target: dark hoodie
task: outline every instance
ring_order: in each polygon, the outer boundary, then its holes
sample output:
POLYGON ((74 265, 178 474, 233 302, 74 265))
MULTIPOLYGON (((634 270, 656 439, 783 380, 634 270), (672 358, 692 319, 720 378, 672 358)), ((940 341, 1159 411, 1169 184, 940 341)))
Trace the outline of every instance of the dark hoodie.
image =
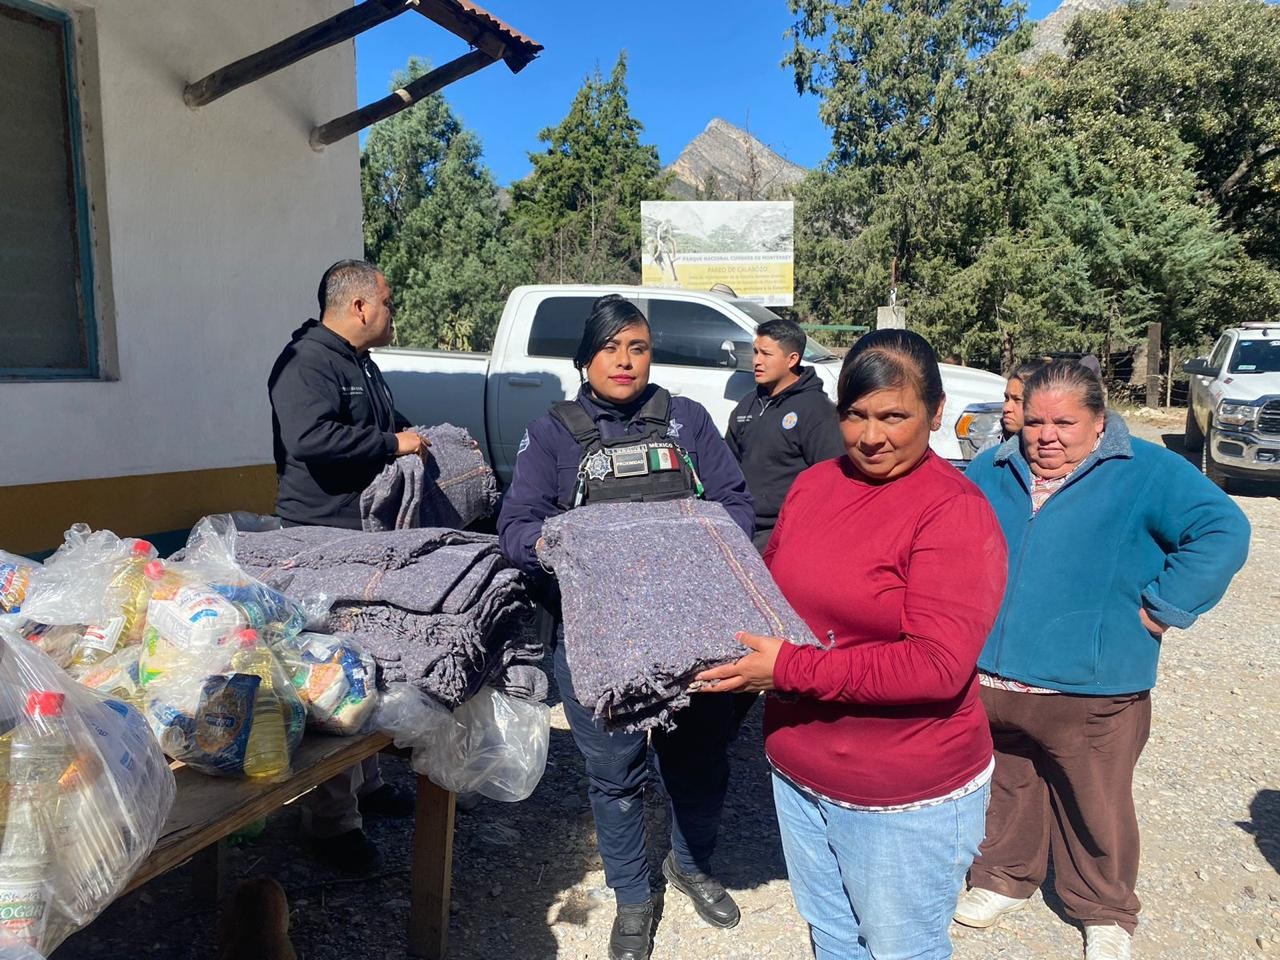
POLYGON ((767 544, 786 494, 798 474, 816 463, 843 455, 845 450, 834 405, 826 395, 821 381, 812 367, 801 367, 800 379, 776 396, 769 396, 761 386, 743 399, 731 414, 726 439, 729 449, 740 464, 755 506, 755 543, 760 550, 767 544))
POLYGON ((275 363, 267 383, 272 410, 274 455, 279 483, 275 513, 287 522, 361 529, 359 494, 394 457, 397 446, 395 432, 410 426, 395 410, 390 389, 368 353, 360 354, 346 340, 315 320, 309 320, 297 329, 275 363))

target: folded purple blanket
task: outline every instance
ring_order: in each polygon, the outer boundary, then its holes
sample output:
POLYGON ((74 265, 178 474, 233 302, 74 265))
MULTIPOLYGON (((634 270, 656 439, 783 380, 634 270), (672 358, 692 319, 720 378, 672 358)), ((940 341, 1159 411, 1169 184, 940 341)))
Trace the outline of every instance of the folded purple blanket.
POLYGON ((496 479, 492 470, 486 463, 477 443, 465 429, 447 423, 438 426, 413 428, 432 443, 427 457, 407 456, 397 458, 383 470, 360 496, 362 526, 367 532, 423 527, 463 528, 492 513, 498 499, 496 479))
POLYGON ((544 548, 540 556, 553 570, 560 585, 568 660, 577 697, 611 728, 635 730, 672 725, 674 713, 689 703, 688 684, 696 673, 710 666, 739 659, 745 650, 734 638, 738 631, 780 637, 795 643, 818 643, 783 597, 749 539, 719 504, 692 500, 653 503, 613 503, 584 506, 547 520, 543 528, 544 548))
POLYGON ((548 684, 539 668, 543 651, 532 622, 534 609, 525 577, 504 561, 495 536, 433 527, 371 533, 322 527, 296 527, 258 533, 241 533, 236 542, 237 559, 247 572, 298 600, 323 595, 332 602, 328 628, 355 636, 377 661, 383 681, 408 681, 446 706, 456 707, 486 683, 520 697, 545 699, 548 684))

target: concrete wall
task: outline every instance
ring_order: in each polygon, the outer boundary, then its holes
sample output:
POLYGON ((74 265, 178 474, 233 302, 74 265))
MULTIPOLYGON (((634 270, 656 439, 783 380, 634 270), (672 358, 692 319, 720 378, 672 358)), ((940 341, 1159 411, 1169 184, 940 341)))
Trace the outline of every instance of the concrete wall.
POLYGON ((307 143, 310 128, 355 106, 354 43, 342 44, 193 111, 180 98, 184 84, 350 5, 340 0, 98 0, 77 4, 53 1, 77 16, 81 106, 87 136, 90 200, 95 209, 96 274, 106 382, 0 382, 0 486, 235 467, 271 461, 270 414, 265 385, 271 363, 293 328, 315 312, 315 288, 323 268, 340 257, 362 254, 357 138, 353 137, 316 153, 307 143))

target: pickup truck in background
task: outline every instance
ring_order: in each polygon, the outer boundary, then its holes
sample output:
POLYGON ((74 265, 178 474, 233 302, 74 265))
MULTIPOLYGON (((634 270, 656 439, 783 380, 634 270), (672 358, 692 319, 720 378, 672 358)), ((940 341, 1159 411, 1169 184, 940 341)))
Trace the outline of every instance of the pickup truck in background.
MULTIPOLYGON (((429 425, 447 422, 467 428, 480 444, 503 486, 510 482, 518 449, 528 423, 547 411, 552 402, 576 396, 581 380, 571 361, 594 299, 616 293, 636 302, 649 320, 653 342, 651 379, 676 395, 683 395, 705 406, 722 435, 734 406, 755 387, 751 366, 755 327, 777 316, 758 304, 717 293, 668 288, 626 286, 538 285, 513 289, 504 308, 491 355, 387 347, 376 351, 376 360, 394 394, 398 410, 415 424, 429 425)), ((941 369, 946 397, 941 429, 933 434, 932 447, 942 456, 962 466, 990 433, 998 433, 1004 379, 984 371, 944 364, 941 369)), ((815 368, 834 402, 841 360, 810 338, 802 362, 815 368)))
POLYGON ((1226 491, 1233 477, 1280 481, 1280 323, 1250 323, 1224 331, 1208 357, 1185 361, 1183 368, 1190 378, 1184 445, 1189 452, 1200 452, 1203 473, 1226 491))

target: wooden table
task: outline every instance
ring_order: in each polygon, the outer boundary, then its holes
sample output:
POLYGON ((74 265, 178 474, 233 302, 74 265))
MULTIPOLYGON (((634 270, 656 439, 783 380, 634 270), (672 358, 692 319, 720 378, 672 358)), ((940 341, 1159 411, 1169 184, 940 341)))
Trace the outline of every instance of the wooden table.
MULTIPOLYGON (((176 764, 177 796, 158 843, 126 888, 126 893, 194 858, 196 891, 211 898, 221 895, 223 840, 231 833, 267 815, 345 769, 378 752, 391 750, 391 738, 381 732, 357 737, 337 737, 308 734, 293 759, 290 779, 276 783, 207 776, 176 764)), ((455 806, 455 796, 418 775, 412 860, 408 941, 410 956, 440 960, 446 956, 455 806)))

